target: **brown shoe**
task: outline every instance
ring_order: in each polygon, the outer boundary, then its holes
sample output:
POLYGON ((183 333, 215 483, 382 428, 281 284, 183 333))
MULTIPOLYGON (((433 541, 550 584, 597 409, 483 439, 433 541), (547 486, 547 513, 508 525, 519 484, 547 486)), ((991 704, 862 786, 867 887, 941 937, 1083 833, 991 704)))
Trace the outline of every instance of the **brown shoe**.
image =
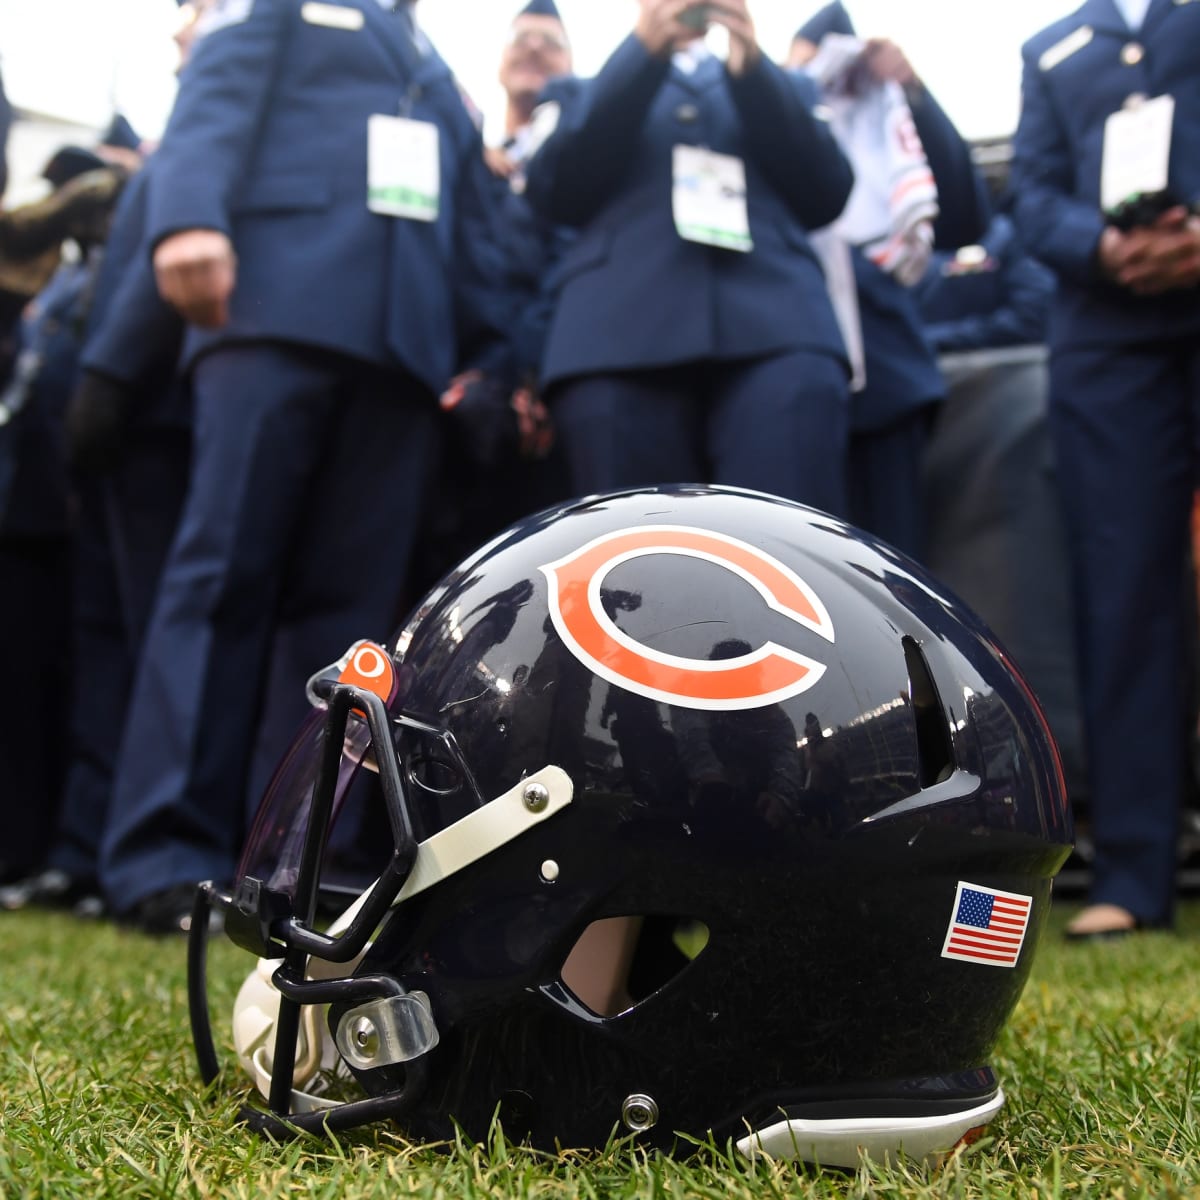
POLYGON ((1075 941, 1117 939, 1138 931, 1143 927, 1136 916, 1120 906, 1109 904, 1094 904, 1086 907, 1069 923, 1065 931, 1065 939, 1075 941))

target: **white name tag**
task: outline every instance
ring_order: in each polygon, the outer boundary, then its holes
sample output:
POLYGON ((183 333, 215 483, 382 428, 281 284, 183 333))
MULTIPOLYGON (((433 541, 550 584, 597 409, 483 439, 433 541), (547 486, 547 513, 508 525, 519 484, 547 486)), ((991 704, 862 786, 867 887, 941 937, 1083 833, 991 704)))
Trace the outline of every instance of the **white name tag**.
POLYGON ((358 9, 343 6, 317 2, 310 0, 301 6, 300 13, 303 20, 311 24, 351 31, 361 29, 364 23, 364 14, 358 9))
POLYGON ((430 122, 378 114, 368 117, 368 208, 373 212, 400 218, 430 222, 437 221, 440 203, 440 171, 438 128, 430 122))
POLYGON ((1101 173, 1101 206, 1107 212, 1136 195, 1153 195, 1167 188, 1171 137, 1175 104, 1173 96, 1165 95, 1133 103, 1106 118, 1101 173))
POLYGON ((673 215, 678 235, 685 240, 745 253, 754 249, 749 230, 744 162, 739 158, 688 145, 675 145, 673 156, 673 215))
POLYGON ((1049 71, 1092 41, 1094 36, 1093 28, 1085 25, 1076 30, 1048 49, 1039 57, 1038 64, 1042 71, 1049 71))

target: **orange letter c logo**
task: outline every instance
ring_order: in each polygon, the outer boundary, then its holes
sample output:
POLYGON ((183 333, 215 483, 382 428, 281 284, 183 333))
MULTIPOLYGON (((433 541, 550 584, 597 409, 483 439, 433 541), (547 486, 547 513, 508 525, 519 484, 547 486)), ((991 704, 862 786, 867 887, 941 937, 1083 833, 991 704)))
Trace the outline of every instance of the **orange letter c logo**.
POLYGON ((824 674, 825 665, 771 641, 740 657, 715 661, 685 658, 660 652, 630 638, 611 619, 600 602, 603 580, 616 565, 647 554, 673 554, 709 561, 743 578, 762 596, 767 606, 833 643, 833 624, 821 601, 803 580, 772 556, 738 539, 694 527, 648 526, 613 532, 591 541, 565 558, 540 568, 548 579, 550 615, 556 631, 573 655, 610 683, 652 699, 689 708, 718 710, 747 709, 775 703, 811 688, 824 674))

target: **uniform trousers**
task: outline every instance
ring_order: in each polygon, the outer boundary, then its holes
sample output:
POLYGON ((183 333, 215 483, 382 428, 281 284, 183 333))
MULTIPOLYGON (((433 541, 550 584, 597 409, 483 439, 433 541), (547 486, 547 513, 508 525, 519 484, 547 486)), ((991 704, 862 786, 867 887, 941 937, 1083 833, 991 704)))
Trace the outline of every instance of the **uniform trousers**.
POLYGON ((922 469, 925 449, 936 406, 928 404, 898 418, 884 429, 850 433, 848 463, 849 512, 852 523, 882 539, 911 557, 920 560, 924 556, 925 524, 922 506, 922 469))
POLYGON ((1200 350, 1193 339, 1165 343, 1059 350, 1051 355, 1051 419, 1075 584, 1078 647, 1095 856, 1091 901, 1121 905, 1147 925, 1167 925, 1172 918, 1178 819, 1188 757, 1186 719, 1190 645, 1186 599, 1189 517, 1200 464, 1200 350))
POLYGON ((830 355, 796 350, 764 358, 697 363, 651 370, 589 375, 557 383, 551 393, 552 413, 568 459, 573 490, 578 494, 665 483, 711 483, 760 490, 843 516, 845 509, 845 462, 849 398, 846 367, 830 355))
POLYGON ((333 353, 278 342, 221 346, 200 358, 193 369, 194 435, 191 483, 148 629, 121 749, 110 817, 101 849, 101 885, 118 913, 166 888, 205 879, 230 880, 258 788, 287 745, 304 710, 304 681, 362 637, 385 640, 393 631, 429 469, 436 456, 436 402, 425 387, 400 370, 385 370, 333 353), (248 798, 248 778, 255 755, 261 766, 248 798))
POLYGON ((26 876, 43 867, 59 808, 66 755, 66 729, 70 674, 69 640, 64 633, 69 624, 70 558, 67 538, 59 536, 21 538, 0 536, 0 660, 3 664, 5 682, 0 700, 0 813, 5 835, 0 850, 0 881, 6 882, 26 876))
POLYGON ((139 653, 162 570, 176 527, 187 486, 190 439, 185 426, 137 425, 126 431, 119 461, 103 473, 78 480, 79 508, 73 540, 74 583, 72 616, 74 676, 70 721, 71 753, 57 829, 47 863, 80 880, 95 881, 101 835, 106 823, 118 753, 139 653))

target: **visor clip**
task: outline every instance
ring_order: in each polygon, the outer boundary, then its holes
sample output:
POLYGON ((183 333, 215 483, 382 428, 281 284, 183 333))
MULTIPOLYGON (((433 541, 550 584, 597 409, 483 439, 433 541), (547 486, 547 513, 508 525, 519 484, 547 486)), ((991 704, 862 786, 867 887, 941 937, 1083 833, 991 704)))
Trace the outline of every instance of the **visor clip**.
POLYGON ((285 948, 273 940, 272 928, 276 923, 293 915, 291 902, 287 894, 266 888, 260 879, 243 876, 237 883, 232 896, 232 901, 225 914, 225 931, 234 943, 259 957, 278 958, 285 948))
POLYGON ((244 877, 238 881, 233 898, 234 906, 239 913, 246 917, 253 917, 258 914, 261 903, 262 886, 260 881, 253 878, 244 877))

